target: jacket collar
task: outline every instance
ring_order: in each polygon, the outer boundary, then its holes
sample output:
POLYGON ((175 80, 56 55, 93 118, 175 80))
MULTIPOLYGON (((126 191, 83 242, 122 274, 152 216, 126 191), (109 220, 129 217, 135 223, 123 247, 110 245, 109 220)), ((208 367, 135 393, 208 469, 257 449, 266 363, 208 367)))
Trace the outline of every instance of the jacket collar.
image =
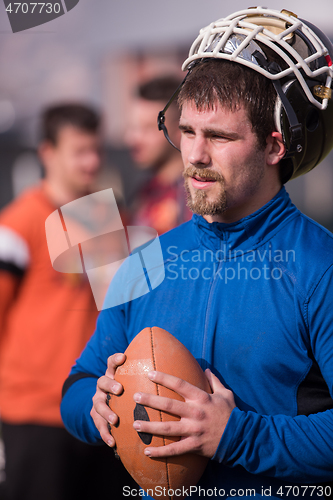
POLYGON ((284 187, 282 187, 275 197, 257 211, 233 223, 223 223, 217 222, 209 223, 201 216, 194 214, 192 220, 196 228, 197 235, 203 245, 211 249, 216 249, 224 246, 225 250, 231 256, 234 251, 239 250, 244 252, 253 250, 270 239, 278 231, 292 218, 296 217, 299 212, 297 208, 293 205, 284 187))

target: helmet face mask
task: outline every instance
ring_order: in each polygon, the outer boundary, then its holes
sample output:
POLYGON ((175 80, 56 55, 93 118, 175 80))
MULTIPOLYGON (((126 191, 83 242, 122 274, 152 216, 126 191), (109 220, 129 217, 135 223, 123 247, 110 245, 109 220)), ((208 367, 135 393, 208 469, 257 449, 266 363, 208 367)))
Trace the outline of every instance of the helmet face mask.
POLYGON ((224 59, 245 65, 262 74, 273 82, 277 95, 275 110, 275 128, 282 133, 287 152, 281 163, 283 173, 281 181, 285 182, 311 170, 326 156, 333 146, 333 104, 331 98, 333 47, 327 37, 316 27, 287 11, 280 12, 259 7, 236 12, 224 19, 219 20, 202 29, 191 47, 188 58, 184 62, 182 69, 191 71, 194 65, 211 58, 224 59))
MULTIPOLYGON (((182 67, 185 72, 191 62, 210 57, 230 60, 250 67, 272 80, 280 79, 290 76, 296 77, 299 81, 310 102, 323 110, 327 105, 327 100, 321 101, 311 94, 303 77, 318 78, 330 87, 333 75, 333 69, 330 54, 333 58, 333 48, 325 46, 320 37, 309 28, 310 24, 284 11, 280 12, 273 10, 258 7, 237 12, 224 19, 219 20, 200 30, 200 34, 192 45, 189 54, 182 67), (274 74, 263 68, 252 59, 245 57, 246 51, 251 52, 251 43, 255 48, 257 44, 252 42, 260 42, 261 48, 267 47, 277 54, 285 63, 286 67, 274 74), (238 34, 243 40, 232 51, 230 41, 235 39, 238 34), (324 57, 328 58, 325 64, 321 63, 324 57)), ((326 42, 329 40, 322 34, 326 42)), ((317 34, 320 31, 316 28, 317 34)))

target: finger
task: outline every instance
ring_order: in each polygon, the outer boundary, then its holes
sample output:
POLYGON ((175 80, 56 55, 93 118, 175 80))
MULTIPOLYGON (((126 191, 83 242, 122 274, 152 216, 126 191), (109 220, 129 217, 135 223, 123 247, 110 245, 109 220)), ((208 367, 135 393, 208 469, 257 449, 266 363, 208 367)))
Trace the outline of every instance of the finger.
POLYGON ((115 446, 115 441, 110 431, 110 426, 109 428, 108 424, 104 418, 98 414, 94 408, 93 407, 90 413, 96 427, 100 434, 102 439, 107 445, 111 447, 115 446))
POLYGON ((109 408, 107 400, 107 396, 103 393, 96 393, 94 397, 93 398, 93 407, 96 413, 102 417, 105 421, 110 423, 111 425, 115 425, 118 421, 118 416, 109 408))
POLYGON ((179 421, 156 422, 152 421, 151 422, 143 421, 135 421, 133 424, 134 429, 138 432, 142 432, 155 435, 164 436, 187 436, 188 434, 184 429, 184 425, 179 421))
POLYGON ((118 382, 108 376, 103 376, 99 378, 97 382, 97 386, 100 391, 104 393, 109 393, 117 395, 120 395, 123 391, 123 386, 118 382))
POLYGON ((207 396, 206 392, 191 384, 184 380, 168 374, 161 372, 153 371, 148 373, 149 379, 156 383, 158 383, 174 391, 180 395, 186 400, 195 400, 207 396))
POLYGON ((110 377, 110 378, 114 378, 114 373, 115 375, 116 368, 124 363, 126 359, 126 355, 123 353, 115 353, 115 354, 109 357, 108 360, 108 367, 106 373, 106 375, 110 377))
POLYGON ((225 402, 230 406, 231 405, 232 407, 236 406, 235 403, 234 396, 231 390, 225 387, 217 377, 208 369, 205 372, 211 386, 213 393, 222 397, 225 402))
POLYGON ((224 386, 218 378, 212 373, 210 369, 207 368, 205 371, 205 374, 208 380, 211 387, 213 393, 216 392, 218 392, 222 390, 226 390, 225 386, 224 386))
POLYGON ((153 458, 164 457, 168 457, 185 454, 186 453, 193 452, 193 440, 189 437, 181 440, 164 446, 154 447, 145 448, 144 453, 147 456, 153 458))
POLYGON ((148 407, 170 413, 177 416, 182 417, 190 417, 190 408, 183 402, 173 399, 160 396, 153 395, 145 393, 136 393, 132 396, 135 402, 148 407))

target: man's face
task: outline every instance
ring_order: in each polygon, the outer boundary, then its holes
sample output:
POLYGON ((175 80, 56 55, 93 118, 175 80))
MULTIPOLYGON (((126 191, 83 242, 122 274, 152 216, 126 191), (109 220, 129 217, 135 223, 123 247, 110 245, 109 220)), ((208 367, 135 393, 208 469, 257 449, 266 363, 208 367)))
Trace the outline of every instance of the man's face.
POLYGON ((100 142, 99 136, 79 129, 69 125, 64 127, 59 131, 56 145, 49 144, 44 146, 45 154, 41 156, 45 163, 47 175, 51 180, 56 179, 64 189, 72 190, 80 194, 89 191, 95 181, 101 165, 100 142))
POLYGON ((253 131, 246 112, 242 107, 233 113, 217 104, 213 110, 198 110, 193 102, 186 102, 183 107, 180 120, 181 140, 181 150, 184 166, 185 187, 188 197, 188 205, 191 210, 205 217, 207 221, 233 222, 255 211, 258 198, 260 201, 262 193, 265 188, 266 160, 265 151, 259 150, 257 138, 253 131))
MULTIPOLYGON (((135 163, 142 169, 157 169, 166 162, 173 153, 173 149, 166 140, 163 133, 158 130, 157 121, 158 113, 166 106, 163 102, 140 99, 136 99, 131 108, 130 122, 128 128, 125 138, 128 147, 129 147, 131 155, 135 163)), ((178 123, 175 118, 172 122, 166 122, 171 139, 176 133, 178 136, 178 123)))

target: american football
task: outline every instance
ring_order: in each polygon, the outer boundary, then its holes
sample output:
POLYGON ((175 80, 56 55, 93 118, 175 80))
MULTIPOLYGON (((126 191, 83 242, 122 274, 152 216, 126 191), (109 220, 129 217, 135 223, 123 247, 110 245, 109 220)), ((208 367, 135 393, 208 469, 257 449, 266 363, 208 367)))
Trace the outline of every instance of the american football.
POLYGON ((183 379, 210 393, 211 391, 207 378, 197 361, 184 345, 168 332, 158 327, 144 328, 130 344, 125 352, 126 356, 126 362, 116 369, 115 379, 123 385, 125 391, 119 396, 111 395, 110 408, 119 416, 119 422, 117 426, 112 427, 112 433, 115 439, 117 452, 127 470, 139 485, 152 496, 153 491, 166 492, 165 496, 159 494, 159 498, 174 498, 166 493, 197 484, 209 460, 205 457, 193 454, 187 454, 169 458, 152 459, 144 455, 144 450, 147 445, 158 446, 164 446, 172 441, 168 438, 142 433, 138 433, 133 427, 134 420, 166 421, 179 420, 177 416, 143 406, 134 402, 133 397, 134 393, 139 391, 176 399, 183 401, 182 397, 173 391, 153 382, 147 377, 147 373, 152 370, 161 371, 183 379))

